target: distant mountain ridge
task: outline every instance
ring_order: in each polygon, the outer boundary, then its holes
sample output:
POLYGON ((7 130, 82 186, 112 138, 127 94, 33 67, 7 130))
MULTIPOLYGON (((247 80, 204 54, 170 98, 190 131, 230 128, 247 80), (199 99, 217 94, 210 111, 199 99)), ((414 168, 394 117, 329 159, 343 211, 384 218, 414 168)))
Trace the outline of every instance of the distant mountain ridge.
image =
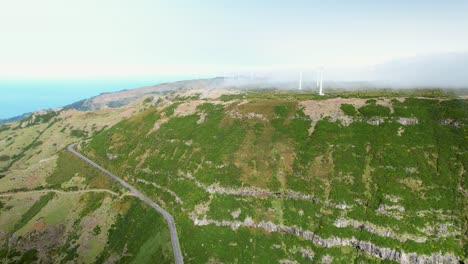
POLYGON ((9 118, 1 119, 0 120, 0 125, 8 123, 17 121, 27 117, 32 114, 30 113, 24 113, 24 114, 9 118))
POLYGON ((163 95, 178 90, 189 89, 193 89, 214 86, 212 85, 220 84, 220 79, 208 79, 190 80, 168 83, 164 83, 156 85, 132 89, 128 89, 116 92, 104 93, 88 99, 80 100, 65 107, 84 111, 95 110, 106 108, 114 108, 123 106, 133 102, 146 95, 156 94, 157 95, 163 95))
MULTIPOLYGON (((82 111, 87 111, 98 110, 106 108, 117 108, 131 103, 147 95, 162 95, 170 93, 177 90, 200 89, 208 87, 209 88, 217 87, 223 83, 223 78, 214 78, 212 79, 207 79, 189 80, 167 83, 163 83, 155 85, 123 90, 115 92, 106 92, 90 98, 81 100, 65 106, 63 107, 69 109, 74 109, 82 111)), ((0 119, 0 125, 21 120, 29 116, 34 112, 29 112, 17 116, 0 119)), ((38 109, 35 112, 42 110, 38 109)))

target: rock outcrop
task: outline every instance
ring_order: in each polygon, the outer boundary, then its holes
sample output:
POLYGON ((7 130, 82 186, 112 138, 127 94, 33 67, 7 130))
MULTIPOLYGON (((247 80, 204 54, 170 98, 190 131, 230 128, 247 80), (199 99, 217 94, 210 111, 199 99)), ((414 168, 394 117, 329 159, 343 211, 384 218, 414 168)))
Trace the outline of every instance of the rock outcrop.
POLYGON ((276 232, 294 235, 310 241, 319 246, 326 248, 340 246, 347 246, 355 248, 380 259, 395 261, 403 264, 418 263, 425 263, 432 264, 445 263, 452 264, 459 263, 460 259, 456 256, 448 253, 444 254, 438 253, 434 253, 431 255, 422 255, 415 253, 408 253, 395 249, 378 246, 368 241, 361 241, 354 237, 348 238, 331 237, 325 239, 315 234, 314 232, 294 226, 277 225, 269 221, 263 221, 256 223, 251 217, 246 217, 244 221, 231 221, 225 220, 219 221, 205 218, 199 219, 193 215, 191 218, 195 226, 211 225, 229 227, 233 230, 236 230, 241 227, 260 228, 270 232, 276 232))

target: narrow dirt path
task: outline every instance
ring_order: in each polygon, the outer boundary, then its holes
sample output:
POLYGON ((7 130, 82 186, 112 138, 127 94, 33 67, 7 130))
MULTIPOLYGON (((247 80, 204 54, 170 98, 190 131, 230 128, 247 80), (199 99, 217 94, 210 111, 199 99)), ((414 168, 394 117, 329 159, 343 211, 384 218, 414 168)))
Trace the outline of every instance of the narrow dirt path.
POLYGON ((68 191, 52 189, 44 189, 40 190, 34 190, 28 191, 12 192, 0 193, 0 197, 6 197, 20 195, 25 194, 44 193, 53 192, 55 193, 67 195, 72 194, 77 194, 94 192, 98 193, 101 192, 105 192, 115 196, 119 196, 119 194, 115 192, 105 189, 91 189, 72 191, 68 191))

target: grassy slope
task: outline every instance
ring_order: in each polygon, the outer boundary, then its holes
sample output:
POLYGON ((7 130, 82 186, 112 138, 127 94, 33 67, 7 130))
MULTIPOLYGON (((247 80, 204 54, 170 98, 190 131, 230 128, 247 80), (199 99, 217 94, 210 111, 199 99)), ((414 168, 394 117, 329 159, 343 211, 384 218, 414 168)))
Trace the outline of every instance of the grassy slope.
POLYGON ((121 259, 127 262, 151 257, 161 263, 168 263, 172 262, 169 234, 165 221, 161 216, 132 196, 122 196, 125 191, 107 177, 63 149, 67 145, 115 123, 147 106, 139 102, 126 108, 105 110, 87 113, 72 111, 66 111, 45 120, 40 119, 34 124, 21 128, 14 124, 3 126, 0 132, 0 144, 7 155, 16 158, 0 163, 8 169, 1 180, 1 193, 14 193, 8 196, 0 197, 0 232, 0 263, 27 263, 31 261, 41 261, 61 263, 71 260, 88 263, 98 260, 121 259), (135 237, 127 236, 128 241, 132 241, 131 247, 120 237, 130 229, 135 237), (74 193, 75 190, 98 189, 98 192, 82 193, 74 193), (99 192, 99 188, 117 192, 118 196, 112 195, 106 192, 99 192), (66 194, 47 192, 48 189, 63 190, 66 194), (43 192, 27 192, 32 190, 45 190, 43 192), (116 245, 116 241, 124 241, 125 243, 116 245), (30 144, 39 141, 43 144, 30 144), (138 250, 144 247, 144 251, 138 250))
POLYGON ((442 125, 441 121, 451 119, 464 123, 467 111, 466 101, 458 100, 409 99, 404 102, 393 101, 394 113, 370 100, 366 106, 354 113, 361 121, 344 126, 326 119, 319 121, 312 136, 307 134, 311 123, 298 106, 298 101, 308 99, 308 94, 254 93, 221 98, 232 103, 224 106, 207 103, 198 107, 197 113, 182 117, 173 117, 155 132, 148 134, 154 123, 161 118, 161 112, 154 107, 95 136, 87 149, 89 155, 112 171, 128 178, 137 178, 156 183, 176 193, 183 201, 183 205, 177 204, 169 193, 143 184, 137 187, 164 203, 165 207, 175 215, 180 233, 180 240, 187 259, 193 262, 203 262, 211 259, 230 262, 235 260, 263 262, 271 258, 305 260, 292 248, 310 246, 318 259, 327 254, 345 262, 362 257, 359 252, 344 248, 324 249, 291 236, 269 233, 259 230, 242 228, 234 232, 227 227, 195 226, 189 217, 198 205, 209 204, 206 213, 209 219, 234 220, 230 213, 239 208, 243 209, 238 219, 242 221, 248 216, 257 221, 268 220, 278 224, 294 225, 313 231, 322 237, 356 237, 384 247, 399 248, 406 251, 427 254, 437 251, 454 253, 462 258, 466 253, 463 248, 463 233, 466 210, 459 188, 466 188, 466 173, 462 173, 467 161, 464 130, 453 125, 442 125), (194 181, 180 175, 191 174, 199 181, 207 185, 214 183, 229 187, 251 186, 271 189, 279 192, 291 190, 313 195, 325 202, 317 204, 293 199, 260 197, 254 198, 229 195, 210 195, 195 185, 194 181), (428 239, 423 244, 409 240, 404 242, 351 227, 338 228, 334 224, 339 217, 376 225, 379 229, 428 239), (411 117, 419 119, 418 125, 403 126, 396 122, 399 117, 411 117), (367 119, 375 116, 383 117, 385 122, 378 126, 367 124, 367 119), (257 118, 246 118, 247 114, 252 112, 266 118, 267 122, 257 118), (328 204, 348 204, 353 208, 339 209, 328 204), (232 110, 243 115, 242 120, 231 116, 232 110), (207 114, 205 122, 197 124, 202 112, 207 114), (250 103, 242 104, 235 100, 248 98, 250 103), (117 158, 109 161, 107 153, 115 154, 117 158), (398 136, 399 128, 404 128, 402 135, 398 136), (235 245, 244 250, 237 253, 235 245))
MULTIPOLYGON (((306 262, 303 251, 313 252, 315 262, 330 255, 336 263, 384 262, 349 247, 323 248, 295 236, 242 227, 235 231, 228 227, 195 226, 190 217, 193 213, 215 220, 242 220, 246 218, 308 229, 323 237, 357 237, 379 245, 427 254, 439 250, 465 256, 462 232, 466 231, 466 202, 459 189, 466 189, 466 174, 460 169, 467 166, 466 147, 463 130, 452 125, 440 125, 441 120, 466 118, 466 103, 459 100, 440 102, 435 100, 411 99, 403 103, 393 101, 394 114, 370 101, 365 108, 353 110, 347 109, 347 113, 363 120, 346 126, 324 119, 317 124, 313 135, 307 135, 311 122, 298 105, 298 101, 310 99, 313 95, 305 93, 256 92, 222 97, 229 104, 222 106, 208 103, 198 107, 197 112, 181 117, 173 116, 155 132, 148 134, 154 123, 165 115, 172 115, 179 102, 165 109, 153 108, 96 135, 86 149, 88 155, 112 171, 128 180, 140 179, 156 183, 158 187, 140 182, 133 183, 175 216, 185 262, 200 263, 211 261, 269 263, 273 259, 306 262), (249 197, 206 192, 186 176, 191 173, 196 180, 206 185, 217 183, 225 187, 240 188, 248 186, 265 188, 280 193, 292 190, 313 195, 323 201, 319 203, 282 197, 249 197), (379 229, 428 238, 426 243, 403 242, 351 227, 339 228, 333 224, 339 218, 351 219, 376 225, 379 229), (419 125, 402 126, 394 121, 399 117, 418 117, 419 125), (375 114, 386 118, 385 124, 376 127, 365 122, 375 114), (377 209, 396 205, 404 207, 404 214, 395 209, 384 215, 377 209), (349 209, 335 208, 336 203, 352 205, 349 209), (203 123, 197 124, 202 113, 207 114, 203 123), (448 232, 446 237, 441 237, 445 226, 448 232), (237 99, 248 99, 249 103, 243 104, 237 99), (238 217, 232 216, 235 210, 240 210, 238 217), (251 112, 262 116, 247 117, 251 112), (175 195, 182 200, 183 204, 176 202, 175 195), (402 137, 396 134, 403 127, 402 137), (243 117, 239 119, 232 113, 238 113, 243 117), (115 159, 109 160, 108 154, 114 155, 115 159)), ((64 262, 72 259, 86 262, 110 260, 139 263, 151 259, 160 263, 173 261, 168 231, 163 218, 134 198, 126 196, 115 197, 107 193, 63 194, 46 194, 42 193, 0 198, 0 220, 2 230, 0 256, 3 262, 27 262, 38 258, 64 262), (64 238, 59 241, 54 234, 64 238)), ((87 189, 109 189, 121 194, 122 190, 102 175, 68 153, 60 150, 69 143, 98 132, 106 125, 112 125, 123 117, 122 110, 79 113, 20 129, 1 129, 0 145, 8 149, 8 156, 23 154, 1 180, 2 192, 53 188, 69 191, 87 189), (42 144, 30 145, 37 135, 42 144)), ((381 93, 341 94, 347 97, 361 96, 370 97, 386 95, 381 93)), ((442 93, 422 91, 426 96, 439 97, 442 93)), ((147 108, 144 104, 135 107, 134 112, 147 108)), ((8 166, 9 161, 1 161, 0 166, 8 166)))

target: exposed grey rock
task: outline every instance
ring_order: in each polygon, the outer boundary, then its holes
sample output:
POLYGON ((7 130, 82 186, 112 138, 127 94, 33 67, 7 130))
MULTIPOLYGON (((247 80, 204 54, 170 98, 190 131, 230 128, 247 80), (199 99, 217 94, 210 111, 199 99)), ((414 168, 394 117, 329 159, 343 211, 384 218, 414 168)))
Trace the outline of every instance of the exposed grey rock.
POLYGON ((411 118, 399 117, 397 121, 399 123, 406 126, 411 125, 415 125, 419 123, 418 119, 416 118, 411 118))
POLYGON ((285 190, 281 192, 272 192, 271 190, 254 187, 237 187, 239 188, 227 187, 222 186, 218 183, 215 183, 208 186, 203 183, 199 181, 190 173, 186 173, 179 171, 179 175, 187 179, 193 180, 197 187, 204 189, 207 193, 213 194, 218 193, 216 194, 236 195, 240 196, 261 197, 275 197, 291 199, 303 200, 310 201, 314 203, 320 203, 332 207, 343 210, 348 209, 353 207, 352 205, 344 204, 336 204, 332 202, 328 201, 322 201, 318 198, 312 195, 306 194, 291 190, 285 190))
POLYGON ((432 264, 441 263, 458 263, 459 258, 453 254, 447 253, 443 255, 440 253, 434 253, 430 256, 426 255, 421 255, 414 253, 408 253, 394 249, 377 246, 368 241, 361 241, 354 237, 348 238, 331 237, 326 239, 322 238, 311 231, 294 226, 277 225, 269 221, 267 222, 263 221, 255 223, 252 218, 248 217, 243 222, 239 221, 221 221, 203 218, 201 220, 193 216, 191 218, 195 225, 205 225, 212 224, 216 226, 222 226, 229 227, 233 230, 236 230, 241 227, 261 228, 270 232, 277 232, 295 235, 310 241, 317 245, 324 247, 348 246, 353 247, 373 256, 381 259, 390 260, 402 263, 428 263, 432 264))
POLYGON ((112 160, 118 158, 118 154, 106 153, 107 158, 110 160, 112 160))
POLYGON ((380 117, 374 117, 372 118, 367 120, 366 122, 369 124, 377 126, 383 123, 384 123, 384 119, 380 117))
POLYGON ((183 205, 183 202, 181 198, 174 192, 157 184, 153 182, 149 182, 145 180, 139 178, 135 178, 137 179, 133 179, 137 182, 143 183, 147 185, 151 185, 168 193, 172 196, 177 204, 183 205))
POLYGON ((376 209, 377 214, 385 215, 391 217, 398 219, 402 219, 403 217, 403 213, 405 212, 405 208, 399 205, 390 205, 380 204, 377 210, 376 209))
POLYGON ((406 242, 407 240, 411 240, 419 243, 423 243, 427 241, 427 238, 411 234, 406 233, 402 234, 399 234, 388 228, 380 227, 371 223, 350 219, 339 218, 335 221, 334 226, 341 228, 348 227, 352 227, 356 229, 363 229, 371 233, 384 237, 388 237, 397 240, 401 242, 406 242))
POLYGON ((321 262, 323 264, 329 264, 333 263, 333 257, 329 256, 330 255, 326 255, 322 257, 321 262))
POLYGON ((457 121, 452 119, 441 119, 440 121, 439 119, 439 124, 447 126, 452 126, 458 128, 462 127, 463 125, 463 123, 457 121))
POLYGON ((238 209, 232 212, 231 213, 232 217, 235 219, 237 219, 239 216, 241 212, 241 210, 239 207, 238 209))
POLYGON ((408 173, 413 174, 418 172, 418 168, 414 167, 409 167, 405 168, 405 171, 408 173))

